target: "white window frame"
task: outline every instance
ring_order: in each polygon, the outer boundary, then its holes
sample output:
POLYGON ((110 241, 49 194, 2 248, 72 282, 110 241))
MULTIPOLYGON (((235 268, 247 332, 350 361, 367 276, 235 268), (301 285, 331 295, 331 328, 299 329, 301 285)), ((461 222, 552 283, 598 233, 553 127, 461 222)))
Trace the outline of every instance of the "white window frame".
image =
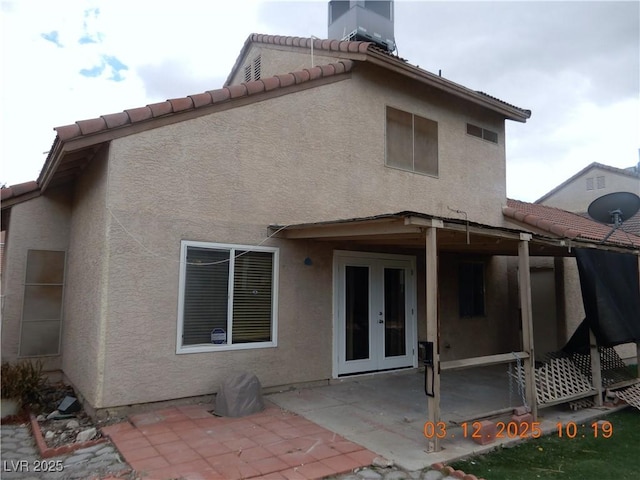
POLYGON ((181 242, 177 325, 176 348, 176 354, 182 354, 265 348, 277 347, 278 305, 279 261, 279 248, 272 247, 230 244, 182 240, 181 242), (236 251, 269 252, 273 254, 272 290, 272 304, 271 341, 263 342, 232 344, 210 344, 182 345, 183 322, 187 256, 187 247, 194 247, 229 251, 230 256, 229 263, 228 287, 227 336, 228 340, 232 338, 233 285, 236 251))

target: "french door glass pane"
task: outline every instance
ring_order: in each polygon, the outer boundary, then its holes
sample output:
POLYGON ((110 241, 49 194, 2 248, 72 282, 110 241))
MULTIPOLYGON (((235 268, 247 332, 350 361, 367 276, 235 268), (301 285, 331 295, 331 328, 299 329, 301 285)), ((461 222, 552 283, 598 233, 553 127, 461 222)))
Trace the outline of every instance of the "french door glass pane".
POLYGON ((405 269, 384 268, 384 298, 385 338, 385 357, 389 357, 402 356, 406 354, 406 307, 405 269))
POLYGON ((345 317, 346 361, 366 359, 369 359, 369 267, 363 266, 345 266, 345 317))

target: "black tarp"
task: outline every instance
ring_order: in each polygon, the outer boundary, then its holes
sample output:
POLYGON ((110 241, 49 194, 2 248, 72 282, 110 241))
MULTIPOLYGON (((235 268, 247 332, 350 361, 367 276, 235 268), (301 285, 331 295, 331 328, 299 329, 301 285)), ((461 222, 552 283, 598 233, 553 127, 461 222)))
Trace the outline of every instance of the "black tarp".
POLYGON ((640 283, 638 267, 638 257, 634 255, 594 249, 576 249, 576 256, 586 317, 563 350, 570 352, 587 353, 589 346, 589 328, 593 331, 599 346, 610 347, 625 343, 640 341, 640 283))

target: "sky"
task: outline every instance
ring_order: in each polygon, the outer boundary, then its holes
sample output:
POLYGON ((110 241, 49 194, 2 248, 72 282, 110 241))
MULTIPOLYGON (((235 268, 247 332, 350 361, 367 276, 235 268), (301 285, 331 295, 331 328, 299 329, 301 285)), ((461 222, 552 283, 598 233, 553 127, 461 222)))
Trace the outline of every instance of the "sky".
MULTIPOLYGON (((625 169, 640 162, 640 2, 505 1, 395 1, 395 38, 399 56, 424 69, 475 90, 479 90, 533 112, 527 123, 506 121, 507 196, 532 202, 594 161, 625 169)), ((55 137, 53 127, 222 87, 247 37, 252 33, 327 38, 327 1, 185 0, 176 3, 127 0, 1 0, 2 39, 0 184, 9 185, 37 179, 55 137)))

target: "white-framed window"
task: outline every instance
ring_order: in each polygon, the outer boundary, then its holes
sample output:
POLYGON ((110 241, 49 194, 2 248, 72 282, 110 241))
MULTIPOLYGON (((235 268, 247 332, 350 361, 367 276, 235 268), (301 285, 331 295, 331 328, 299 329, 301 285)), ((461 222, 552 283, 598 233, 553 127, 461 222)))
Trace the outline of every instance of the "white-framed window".
POLYGON ((237 245, 191 241, 181 241, 177 343, 177 353, 191 353, 238 349, 273 347, 277 346, 277 295, 279 250, 272 247, 237 245))
POLYGON ((438 177, 438 122, 387 106, 386 111, 386 155, 385 162, 387 166, 438 177))

